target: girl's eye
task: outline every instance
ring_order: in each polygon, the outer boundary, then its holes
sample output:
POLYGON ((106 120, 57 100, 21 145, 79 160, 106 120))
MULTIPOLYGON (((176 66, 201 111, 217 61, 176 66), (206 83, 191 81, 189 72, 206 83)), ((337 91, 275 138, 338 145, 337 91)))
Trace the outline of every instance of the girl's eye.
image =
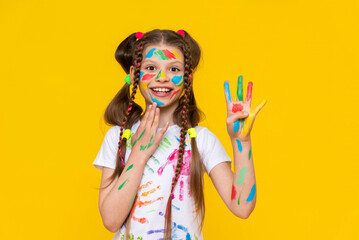
POLYGON ((146 69, 153 70, 155 70, 154 66, 150 66, 146 67, 146 69))
POLYGON ((179 71, 181 70, 175 67, 172 67, 171 70, 172 72, 172 70, 176 72, 176 70, 179 71))

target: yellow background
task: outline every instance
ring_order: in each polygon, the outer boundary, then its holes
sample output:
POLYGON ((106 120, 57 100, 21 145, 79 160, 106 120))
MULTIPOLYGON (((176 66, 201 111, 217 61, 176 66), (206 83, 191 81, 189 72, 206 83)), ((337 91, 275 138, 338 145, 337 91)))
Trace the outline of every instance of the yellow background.
POLYGON ((267 99, 267 103, 257 116, 252 133, 253 152, 257 185, 257 204, 251 216, 245 220, 237 218, 227 209, 207 176, 205 184, 206 216, 203 232, 205 240, 218 239, 359 239, 358 175, 358 67, 358 1, 308 1, 173 1, 32 1, 0 1, 1 44, 0 91, 0 142, 1 158, 0 239, 111 239, 114 234, 104 229, 98 209, 98 190, 101 173, 92 166, 108 127, 103 121, 102 115, 107 105, 124 83, 125 73, 113 57, 119 43, 130 34, 137 31, 145 32, 155 28, 176 30, 185 29, 198 41, 203 51, 203 58, 194 77, 194 88, 199 107, 205 112, 207 119, 199 125, 208 127, 221 141, 232 158, 232 147, 226 132, 226 113, 223 82, 228 79, 234 97, 238 75, 243 75, 245 87, 250 80, 254 83, 252 106, 256 106, 263 99, 267 99))

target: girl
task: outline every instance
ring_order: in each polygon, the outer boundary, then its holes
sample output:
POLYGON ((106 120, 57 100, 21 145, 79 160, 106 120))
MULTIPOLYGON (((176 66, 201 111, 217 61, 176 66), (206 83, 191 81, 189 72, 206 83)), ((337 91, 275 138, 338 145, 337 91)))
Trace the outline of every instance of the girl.
POLYGON ((202 230, 204 216, 203 175, 205 170, 210 177, 222 199, 232 213, 241 218, 247 218, 254 209, 256 198, 255 177, 252 156, 250 133, 255 117, 264 104, 264 101, 254 111, 250 108, 252 84, 248 84, 246 103, 243 102, 242 77, 238 78, 237 101, 232 103, 228 82, 224 82, 228 113, 227 122, 227 130, 233 144, 235 173, 231 169, 231 160, 216 136, 206 128, 198 126, 202 113, 197 107, 193 90, 193 73, 199 63, 201 50, 196 41, 184 30, 173 31, 156 29, 144 34, 140 32, 131 34, 117 48, 115 57, 127 74, 124 85, 108 106, 104 115, 105 121, 113 125, 108 131, 93 165, 102 171, 99 199, 99 209, 105 227, 112 232, 116 232, 114 239, 203 239, 202 230), (146 106, 145 113, 134 101, 138 88, 145 100, 146 106), (132 84, 132 93, 129 92, 132 84))

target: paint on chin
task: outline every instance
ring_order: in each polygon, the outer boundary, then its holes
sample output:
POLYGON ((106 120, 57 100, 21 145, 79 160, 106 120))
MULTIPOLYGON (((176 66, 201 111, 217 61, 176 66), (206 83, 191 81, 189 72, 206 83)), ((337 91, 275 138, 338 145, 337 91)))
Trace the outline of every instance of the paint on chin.
POLYGON ((152 101, 157 103, 157 105, 164 105, 164 103, 152 97, 151 93, 149 93, 152 101))

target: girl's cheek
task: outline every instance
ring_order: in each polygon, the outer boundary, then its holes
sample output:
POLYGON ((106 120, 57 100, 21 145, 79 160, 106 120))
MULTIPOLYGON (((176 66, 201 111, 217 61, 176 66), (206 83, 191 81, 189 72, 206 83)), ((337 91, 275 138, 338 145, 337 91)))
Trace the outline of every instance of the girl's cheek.
POLYGON ((173 76, 171 80, 173 83, 179 87, 180 86, 183 84, 183 76, 181 75, 179 76, 173 76))

